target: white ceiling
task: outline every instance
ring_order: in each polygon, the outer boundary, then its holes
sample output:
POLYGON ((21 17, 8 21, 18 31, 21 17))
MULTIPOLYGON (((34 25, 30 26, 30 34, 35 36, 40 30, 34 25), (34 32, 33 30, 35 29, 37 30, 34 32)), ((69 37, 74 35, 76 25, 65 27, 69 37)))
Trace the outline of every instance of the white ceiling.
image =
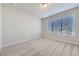
POLYGON ((69 9, 72 8, 79 6, 79 4, 77 3, 48 3, 48 6, 44 8, 41 7, 41 3, 6 3, 8 4, 3 4, 3 6, 4 6, 16 9, 17 10, 28 14, 33 16, 37 18, 40 18, 47 17, 47 16, 55 14, 69 9))

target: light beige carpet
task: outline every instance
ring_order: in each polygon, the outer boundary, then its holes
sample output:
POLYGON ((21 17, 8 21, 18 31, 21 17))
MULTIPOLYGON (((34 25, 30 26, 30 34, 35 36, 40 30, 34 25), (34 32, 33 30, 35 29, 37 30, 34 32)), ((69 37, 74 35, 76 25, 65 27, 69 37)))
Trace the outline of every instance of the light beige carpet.
POLYGON ((66 43, 53 40, 49 39, 36 39, 34 40, 33 40, 25 42, 10 46, 2 48, 1 52, 0 53, 1 56, 79 56, 79 46, 78 45, 70 44, 66 43))

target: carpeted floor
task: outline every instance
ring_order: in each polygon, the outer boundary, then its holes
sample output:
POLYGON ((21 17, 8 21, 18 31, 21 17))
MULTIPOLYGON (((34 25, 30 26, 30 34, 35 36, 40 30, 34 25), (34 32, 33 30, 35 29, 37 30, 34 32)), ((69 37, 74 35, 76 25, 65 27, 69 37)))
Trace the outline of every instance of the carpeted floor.
POLYGON ((21 43, 15 45, 9 46, 2 48, 2 49, 0 53, 1 56, 79 56, 79 46, 77 45, 66 43, 53 40, 49 39, 36 39, 34 40, 33 40, 21 43))

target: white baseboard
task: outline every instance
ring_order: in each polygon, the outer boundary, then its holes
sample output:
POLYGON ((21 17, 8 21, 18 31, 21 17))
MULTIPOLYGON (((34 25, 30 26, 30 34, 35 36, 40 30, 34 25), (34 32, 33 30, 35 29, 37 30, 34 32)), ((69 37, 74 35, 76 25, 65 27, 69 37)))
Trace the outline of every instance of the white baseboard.
MULTIPOLYGON (((72 44, 79 45, 79 43, 75 42, 67 41, 68 40, 63 40, 59 39, 59 40, 57 38, 53 38, 53 41, 54 40, 63 42, 72 44)), ((52 38, 45 37, 48 39, 52 39, 52 38)))
POLYGON ((28 39, 30 40, 26 40, 15 42, 4 45, 2 45, 2 48, 5 47, 13 45, 24 42, 29 41, 34 39, 28 39))
MULTIPOLYGON (((11 43, 5 44, 7 45, 2 45, 2 48, 5 47, 13 45, 20 43, 27 41, 30 41, 28 40, 23 40, 25 41, 20 41, 11 43)), ((31 38, 30 40, 32 40, 31 38)))

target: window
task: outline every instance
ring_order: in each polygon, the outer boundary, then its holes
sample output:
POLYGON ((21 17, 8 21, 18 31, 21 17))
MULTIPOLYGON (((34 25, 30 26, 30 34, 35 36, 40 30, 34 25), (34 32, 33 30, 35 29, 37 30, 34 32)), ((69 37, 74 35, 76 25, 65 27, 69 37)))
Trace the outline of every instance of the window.
POLYGON ((75 24, 74 19, 74 15, 68 15, 70 16, 66 16, 59 18, 54 19, 56 18, 53 19, 52 17, 51 22, 49 19, 48 24, 48 31, 55 33, 59 33, 67 35, 69 34, 70 35, 74 35, 75 33, 74 27, 75 29, 74 24, 75 26, 74 22, 75 24))

